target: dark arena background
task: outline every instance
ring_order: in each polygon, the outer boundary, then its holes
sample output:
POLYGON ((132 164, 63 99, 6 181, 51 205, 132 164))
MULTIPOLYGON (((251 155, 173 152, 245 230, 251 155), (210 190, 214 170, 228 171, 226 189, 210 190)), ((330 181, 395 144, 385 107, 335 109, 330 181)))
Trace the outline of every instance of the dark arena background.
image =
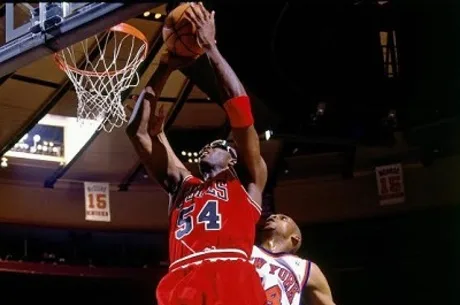
MULTIPOLYGON (((279 212, 291 216, 302 230, 303 242, 299 255, 316 262, 327 276, 336 305, 460 305, 460 185, 460 1, 381 0, 223 1, 204 1, 205 6, 216 11, 217 46, 244 83, 251 100, 262 152, 270 173, 264 194, 263 217, 279 212)), ((27 303, 62 304, 156 304, 155 287, 168 269, 167 210, 168 198, 157 183, 150 180, 122 127, 109 133, 79 126, 76 121, 77 95, 66 74, 56 67, 53 54, 124 21, 142 31, 150 44, 145 61, 139 66, 140 84, 121 94, 124 105, 133 105, 128 96, 139 93, 158 65, 163 41, 160 33, 167 13, 179 3, 53 3, 0 3, 0 184, 0 305, 27 303), (104 183, 109 195, 100 211, 89 205, 84 183, 104 183), (62 17, 63 7, 70 7, 72 14, 62 17)), ((204 55, 191 66, 173 73, 159 99, 169 113, 166 128, 171 144, 188 169, 197 174, 197 150, 216 137, 233 140, 225 114, 215 101, 220 98, 208 61, 204 55)))

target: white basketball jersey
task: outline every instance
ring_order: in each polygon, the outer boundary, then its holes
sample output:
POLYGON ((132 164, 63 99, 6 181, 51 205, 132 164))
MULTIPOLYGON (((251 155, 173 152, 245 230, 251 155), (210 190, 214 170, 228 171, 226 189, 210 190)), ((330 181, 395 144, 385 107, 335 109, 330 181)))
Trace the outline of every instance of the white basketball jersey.
POLYGON ((311 262, 290 254, 275 254, 254 245, 252 253, 251 260, 261 278, 263 287, 267 294, 267 305, 299 305, 300 303, 302 290, 308 280, 311 264, 311 262))

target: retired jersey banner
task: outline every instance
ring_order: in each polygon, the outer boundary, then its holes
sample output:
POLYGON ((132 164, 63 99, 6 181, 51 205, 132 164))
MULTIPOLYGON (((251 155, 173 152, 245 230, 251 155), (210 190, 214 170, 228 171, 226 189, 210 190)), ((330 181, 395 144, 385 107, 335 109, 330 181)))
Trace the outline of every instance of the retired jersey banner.
POLYGON ((110 222, 111 219, 110 214, 109 189, 109 183, 93 182, 84 182, 85 194, 85 220, 90 221, 99 221, 110 222))
POLYGON ((401 164, 392 164, 388 165, 376 167, 376 174, 378 190, 380 205, 387 205, 403 203, 405 200, 405 194, 403 177, 403 173, 401 164))

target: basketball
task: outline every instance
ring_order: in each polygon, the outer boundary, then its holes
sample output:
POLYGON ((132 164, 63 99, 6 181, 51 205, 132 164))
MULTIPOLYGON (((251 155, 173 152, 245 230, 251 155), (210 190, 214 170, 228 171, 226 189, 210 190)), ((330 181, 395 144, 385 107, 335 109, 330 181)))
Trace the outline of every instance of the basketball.
POLYGON ((163 39, 169 51, 174 54, 179 56, 196 58, 205 52, 203 50, 199 45, 195 33, 195 27, 185 16, 185 12, 191 8, 190 4, 184 2, 169 13, 165 20, 162 32, 163 39))

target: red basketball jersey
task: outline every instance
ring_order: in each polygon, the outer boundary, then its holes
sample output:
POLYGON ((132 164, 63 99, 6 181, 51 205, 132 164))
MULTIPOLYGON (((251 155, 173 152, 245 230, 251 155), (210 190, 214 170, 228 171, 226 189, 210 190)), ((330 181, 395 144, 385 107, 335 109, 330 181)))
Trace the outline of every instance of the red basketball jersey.
POLYGON ((245 256, 250 257, 255 239, 256 224, 260 217, 261 209, 250 197, 237 177, 229 169, 220 173, 215 177, 206 181, 201 180, 193 176, 186 177, 178 191, 171 201, 170 210, 169 249, 171 268, 175 264, 190 258, 199 256, 204 253, 213 253, 212 257, 220 256, 225 256, 225 251, 230 252, 238 251, 245 256))

